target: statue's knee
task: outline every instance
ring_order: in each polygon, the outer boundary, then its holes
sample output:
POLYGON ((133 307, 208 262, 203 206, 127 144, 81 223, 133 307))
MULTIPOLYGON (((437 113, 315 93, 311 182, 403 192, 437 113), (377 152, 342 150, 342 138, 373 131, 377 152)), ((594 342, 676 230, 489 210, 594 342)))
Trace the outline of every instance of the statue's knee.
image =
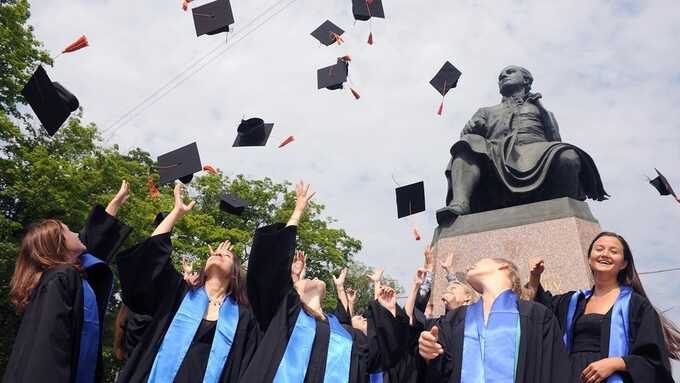
POLYGON ((580 168, 581 162, 580 156, 578 154, 574 149, 569 149, 561 152, 559 156, 559 163, 561 167, 571 168, 572 169, 576 169, 580 168))

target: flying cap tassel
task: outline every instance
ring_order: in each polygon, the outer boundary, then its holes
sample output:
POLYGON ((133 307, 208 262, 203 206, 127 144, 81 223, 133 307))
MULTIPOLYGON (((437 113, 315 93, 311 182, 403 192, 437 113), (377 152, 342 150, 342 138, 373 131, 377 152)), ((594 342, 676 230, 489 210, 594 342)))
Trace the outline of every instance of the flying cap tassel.
POLYGON ((89 46, 88 38, 84 35, 82 35, 75 41, 67 46, 60 54, 73 52, 89 46))
POLYGON ((350 90, 352 94, 357 100, 360 99, 360 94, 355 90, 351 87, 350 86, 350 90))
POLYGON ((369 45, 373 45, 373 36, 372 32, 369 32, 369 34, 367 42, 369 45))
POLYGON ((283 141, 278 145, 278 148, 281 148, 286 145, 294 141, 295 139, 293 135, 289 136, 283 141))
POLYGON ((444 100, 446 92, 446 81, 445 79, 444 84, 442 100, 439 106, 437 114, 440 116, 443 114, 444 100))
POLYGON ((344 41, 340 35, 334 32, 330 32, 330 35, 332 39, 334 39, 337 44, 337 45, 341 45, 344 41))
POLYGON ((421 240, 421 236, 417 229, 417 228, 414 227, 413 229, 413 233, 416 241, 420 241, 421 240))
POLYGON ((336 58, 339 60, 346 62, 351 62, 351 56, 349 55, 345 55, 341 57, 336 58))
POLYGON ((189 4, 192 0, 182 0, 182 9, 183 11, 187 11, 189 4))
POLYGON ((210 174, 214 175, 218 175, 218 172, 210 165, 204 165, 202 169, 210 174))
POLYGON ((152 176, 149 175, 147 179, 147 184, 149 188, 149 192, 152 199, 157 199, 160 195, 160 193, 153 180, 152 176))

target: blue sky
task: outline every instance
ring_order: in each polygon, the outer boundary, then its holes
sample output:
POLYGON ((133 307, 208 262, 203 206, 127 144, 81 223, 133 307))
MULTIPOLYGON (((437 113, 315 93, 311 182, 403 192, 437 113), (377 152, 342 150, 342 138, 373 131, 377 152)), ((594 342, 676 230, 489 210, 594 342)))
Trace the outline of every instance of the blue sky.
MULTIPOLYGON (((156 155, 197 140, 203 161, 232 174, 311 182, 328 214, 365 245, 358 259, 372 265, 381 265, 406 286, 419 263, 425 241, 414 242, 409 222, 396 220, 392 175, 401 184, 424 180, 428 210, 411 218, 427 240, 435 226, 434 211, 444 204, 446 185, 443 172, 449 157, 448 149, 477 108, 499 102, 495 80, 501 68, 511 63, 527 67, 534 74, 534 90, 542 93, 544 105, 556 114, 564 141, 576 144, 590 153, 598 165, 611 201, 589 203, 603 228, 620 232, 631 242, 639 271, 678 266, 680 206, 669 198, 660 198, 645 180, 658 167, 680 191, 680 55, 676 50, 680 29, 680 4, 673 1, 439 1, 383 0, 387 19, 372 22, 375 45, 366 45, 369 23, 352 21, 350 0, 297 0, 248 36, 248 23, 276 0, 231 1, 236 20, 231 39, 244 39, 118 130, 108 143, 127 149, 138 145, 156 155), (235 151, 231 146, 240 117, 258 116, 276 123, 269 148, 235 151), (316 69, 334 63, 336 56, 353 55, 349 73, 361 99, 355 101, 347 91, 316 90, 316 69), (447 95, 443 117, 435 114, 441 98, 427 82, 447 59, 463 72, 458 87, 447 95), (308 34, 327 18, 346 29, 343 46, 322 47, 308 34), (291 133, 297 140, 280 151, 274 146, 291 133)), ((190 13, 181 12, 180 2, 70 1, 41 0, 33 3, 31 22, 47 49, 55 53, 82 33, 88 35, 92 47, 58 59, 50 75, 78 95, 87 119, 105 128, 200 56, 224 43, 224 35, 196 38, 190 13)), ((680 272, 642 277, 654 305, 664 310, 678 304, 675 292, 680 289, 680 272)), ((680 306, 668 314, 680 324, 680 306)))

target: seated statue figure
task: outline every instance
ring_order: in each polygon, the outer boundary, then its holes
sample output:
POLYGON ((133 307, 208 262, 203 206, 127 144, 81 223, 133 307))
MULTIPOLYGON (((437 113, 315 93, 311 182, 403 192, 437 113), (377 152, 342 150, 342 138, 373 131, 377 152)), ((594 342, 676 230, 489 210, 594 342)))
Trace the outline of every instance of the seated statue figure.
POLYGON ((447 206, 437 211, 437 219, 440 224, 451 222, 457 216, 556 198, 565 197, 581 200, 588 198, 601 201, 607 198, 597 167, 591 157, 584 151, 573 145, 561 142, 558 126, 553 114, 542 106, 540 93, 530 93, 533 77, 527 69, 517 66, 508 66, 502 70, 498 78, 499 89, 502 96, 501 104, 480 108, 462 130, 460 140, 451 147, 451 159, 445 172, 448 183, 446 202, 447 206))

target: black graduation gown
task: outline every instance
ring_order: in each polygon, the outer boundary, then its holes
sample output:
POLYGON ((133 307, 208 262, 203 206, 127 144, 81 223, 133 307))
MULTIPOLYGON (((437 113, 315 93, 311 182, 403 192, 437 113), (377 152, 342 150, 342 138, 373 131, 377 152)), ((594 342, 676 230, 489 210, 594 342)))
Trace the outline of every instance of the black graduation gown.
MULTIPOLYGON (((534 302, 518 300, 521 335, 515 383, 566 383, 568 379, 568 358, 563 344, 562 337, 556 318, 550 311, 541 305, 534 302)), ((439 342, 444 348, 444 354, 429 362, 427 369, 427 382, 460 382, 461 376, 465 319, 468 306, 462 306, 450 312, 437 323, 439 330, 439 342)))
MULTIPOLYGON (((190 288, 171 263, 170 255, 172 251, 171 234, 167 233, 151 237, 139 244, 120 253, 117 257, 117 264, 122 290, 123 301, 134 313, 151 315, 152 319, 137 346, 132 352, 118 378, 118 382, 146 382, 163 339, 185 295, 190 288)), ((257 326, 249 308, 239 305, 239 321, 229 355, 222 372, 220 382, 238 382, 240 374, 248 364, 257 346, 258 338, 257 326)))
MULTIPOLYGON (((272 382, 275 376, 302 306, 299 296, 293 285, 290 275, 291 266, 296 244, 297 227, 275 224, 259 228, 255 233, 249 260, 247 279, 248 294, 254 314, 264 335, 252 361, 242 378, 242 382, 272 382)), ((379 355, 376 346, 359 331, 346 327, 354 339, 351 355, 349 383, 367 382, 368 372, 377 370, 391 363, 390 358, 404 348, 398 338, 382 340, 384 349, 379 355)), ((328 321, 316 320, 316 333, 304 383, 323 383, 330 333, 328 321)), ((369 308, 371 316, 375 316, 379 334, 402 334, 408 324, 407 319, 400 316, 394 318, 391 313, 373 301, 369 308)))
POLYGON ((123 345, 126 358, 128 358, 142 337, 145 331, 152 319, 152 317, 148 315, 139 314, 132 312, 128 307, 128 313, 123 325, 123 345))
MULTIPOLYGON (((75 382, 77 368, 83 319, 83 309, 84 301, 82 285, 82 277, 86 278, 94 291, 99 309, 100 334, 98 358, 95 376, 95 381, 101 381, 103 371, 101 349, 105 310, 109 299, 113 278, 110 268, 103 263, 89 268, 83 276, 75 268, 68 266, 58 266, 44 272, 32 294, 31 302, 25 309, 3 380, 3 382, 75 382)), ((96 205, 91 211, 80 237, 88 252, 107 262, 130 233, 131 229, 106 212, 104 206, 96 205)))
MULTIPOLYGON (((628 371, 620 373, 625 383, 632 383, 653 382, 657 383, 674 382, 672 377, 670 364, 666 348, 659 316, 647 298, 633 291, 630 299, 629 314, 629 345, 630 355, 623 357, 628 371)), ((558 295, 554 295, 540 287, 537 292, 535 300, 545 305, 556 314, 561 330, 565 328, 569 304, 573 292, 558 295)), ((609 352, 611 316, 607 315, 601 323, 601 354, 606 358, 609 352)), ((581 297, 578 302, 574 317, 575 321, 584 314, 587 301, 581 297)), ((582 371, 571 371, 572 375, 579 376, 582 371)))

